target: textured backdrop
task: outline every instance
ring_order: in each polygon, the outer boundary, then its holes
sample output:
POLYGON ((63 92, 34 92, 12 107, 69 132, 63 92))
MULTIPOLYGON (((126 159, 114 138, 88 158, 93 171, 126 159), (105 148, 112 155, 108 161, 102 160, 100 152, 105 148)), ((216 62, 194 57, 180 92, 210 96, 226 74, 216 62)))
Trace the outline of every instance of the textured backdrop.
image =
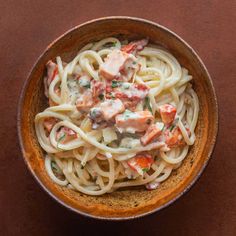
POLYGON ((236 235, 236 142, 236 126, 235 122, 236 112, 236 75, 235 64, 236 46, 235 42, 236 30, 236 0, 200 0, 162 1, 140 0, 136 1, 128 0, 98 0, 76 1, 51 0, 46 1, 34 0, 23 1, 19 0, 12 1, 6 0, 0 0, 0 123, 0 181, 0 235, 94 235, 116 235, 236 235), (159 23, 171 29, 185 39, 199 54, 211 74, 218 98, 220 123, 219 132, 216 147, 211 161, 200 179, 191 190, 174 204, 158 213, 138 220, 123 222, 105 222, 88 219, 71 212, 58 204, 40 188, 27 169, 22 159, 17 137, 16 122, 17 103, 22 85, 30 69, 37 58, 50 42, 70 28, 85 21, 99 17, 112 15, 124 15, 142 17, 159 23))

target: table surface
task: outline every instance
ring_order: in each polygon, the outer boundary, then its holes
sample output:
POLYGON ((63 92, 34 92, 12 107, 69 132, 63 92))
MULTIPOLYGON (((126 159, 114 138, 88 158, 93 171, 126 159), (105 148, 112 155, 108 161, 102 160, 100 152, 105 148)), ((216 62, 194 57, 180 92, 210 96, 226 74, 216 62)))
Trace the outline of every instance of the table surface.
POLYGON ((157 1, 106 0, 75 1, 50 0, 46 1, 35 0, 7 1, 0 0, 0 76, 0 115, 1 127, 0 138, 1 142, 0 157, 0 177, 1 181, 0 190, 0 235, 68 235, 77 233, 77 235, 89 235, 95 233, 99 235, 115 234, 124 235, 236 235, 236 175, 235 142, 236 130, 235 126, 236 108, 235 56, 236 52, 235 38, 236 32, 236 1, 205 0, 157 1), (199 54, 211 74, 218 98, 220 123, 216 147, 210 163, 199 180, 191 190, 174 204, 158 213, 137 220, 122 222, 105 222, 86 218, 71 212, 57 203, 40 188, 27 169, 22 158, 18 142, 16 124, 17 103, 23 83, 29 71, 37 58, 50 42, 72 27, 88 20, 110 15, 124 15, 142 17, 164 25, 184 38, 199 54))

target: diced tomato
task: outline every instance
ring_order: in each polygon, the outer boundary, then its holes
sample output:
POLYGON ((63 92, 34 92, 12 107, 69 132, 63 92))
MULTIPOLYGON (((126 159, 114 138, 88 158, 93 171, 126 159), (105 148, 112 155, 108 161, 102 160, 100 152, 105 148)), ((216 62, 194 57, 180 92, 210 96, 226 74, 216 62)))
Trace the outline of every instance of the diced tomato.
POLYGON ((143 175, 143 173, 149 171, 151 166, 154 162, 154 161, 151 155, 147 154, 139 154, 134 157, 128 160, 127 163, 131 169, 137 172, 141 175, 143 175))
POLYGON ((153 123, 154 119, 153 115, 148 111, 143 111, 133 112, 127 111, 124 113, 116 116, 116 126, 120 132, 132 132, 130 133, 138 132, 142 132, 148 129, 149 126, 153 123))
POLYGON ((90 90, 86 90, 83 94, 82 93, 78 99, 77 98, 76 104, 76 108, 80 111, 88 111, 90 107, 91 108, 94 105, 93 96, 92 92, 90 90))
POLYGON ((132 42, 127 45, 123 46, 121 49, 121 51, 123 51, 127 53, 135 53, 135 52, 143 50, 144 47, 148 44, 148 40, 147 39, 143 39, 141 40, 132 42))
POLYGON ((157 124, 153 124, 149 126, 144 136, 142 136, 140 140, 142 145, 144 145, 144 146, 148 144, 154 140, 156 138, 161 135, 163 127, 164 127, 164 124, 162 123, 155 123, 157 124))
POLYGON ((165 104, 161 106, 160 105, 159 109, 162 121, 164 122, 162 123, 169 125, 174 121, 176 113, 176 108, 173 106, 169 104, 165 104))
POLYGON ((182 135, 181 130, 177 127, 176 127, 171 131, 167 129, 164 133, 165 138, 165 142, 168 146, 169 147, 174 147, 181 146, 185 144, 185 142, 182 135))
POLYGON ((56 135, 56 138, 59 143, 63 143, 63 144, 73 140, 77 138, 77 135, 75 131, 67 127, 62 127, 56 135))
POLYGON ((53 117, 47 117, 49 118, 45 118, 43 124, 45 129, 50 133, 50 132, 56 123, 57 123, 58 119, 57 119, 53 117))

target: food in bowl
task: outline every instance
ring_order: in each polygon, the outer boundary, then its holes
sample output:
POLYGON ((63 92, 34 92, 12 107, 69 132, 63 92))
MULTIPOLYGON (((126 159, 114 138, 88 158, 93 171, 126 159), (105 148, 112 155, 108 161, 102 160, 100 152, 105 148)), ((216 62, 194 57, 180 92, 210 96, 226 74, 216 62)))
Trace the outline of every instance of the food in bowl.
POLYGON ((171 53, 153 44, 149 44, 148 38, 130 42, 126 40, 122 41, 112 36, 86 45, 70 63, 63 62, 59 56, 54 61, 50 60, 46 65, 47 72, 44 79, 45 95, 48 99, 48 108, 36 115, 35 120, 35 127, 38 140, 42 148, 46 151, 45 160, 45 167, 48 174, 55 183, 81 192, 90 195, 100 195, 112 192, 120 188, 138 186, 144 186, 149 190, 155 189, 171 175, 172 170, 178 168, 187 155, 190 146, 194 144, 195 138, 194 132, 198 118, 199 107, 198 98, 190 82, 192 78, 187 69, 183 68, 171 53))

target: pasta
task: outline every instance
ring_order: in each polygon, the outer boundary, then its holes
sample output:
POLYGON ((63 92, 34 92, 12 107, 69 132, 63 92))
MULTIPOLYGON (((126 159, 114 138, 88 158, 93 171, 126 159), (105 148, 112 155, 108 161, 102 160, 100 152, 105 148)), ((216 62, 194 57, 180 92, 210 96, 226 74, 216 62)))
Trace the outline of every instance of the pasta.
POLYGON ((199 105, 198 98, 190 83, 192 77, 168 51, 151 44, 145 39, 131 42, 121 41, 116 38, 110 37, 87 45, 80 50, 75 58, 69 63, 63 62, 59 55, 56 60, 47 62, 47 73, 44 79, 45 89, 45 94, 48 98, 49 107, 35 116, 35 129, 39 143, 45 152, 45 168, 52 181, 59 185, 90 195, 100 195, 111 192, 123 187, 144 186, 150 190, 156 188, 171 175, 172 171, 179 167, 188 154, 189 146, 194 144, 195 138, 194 132, 198 119, 199 105))

